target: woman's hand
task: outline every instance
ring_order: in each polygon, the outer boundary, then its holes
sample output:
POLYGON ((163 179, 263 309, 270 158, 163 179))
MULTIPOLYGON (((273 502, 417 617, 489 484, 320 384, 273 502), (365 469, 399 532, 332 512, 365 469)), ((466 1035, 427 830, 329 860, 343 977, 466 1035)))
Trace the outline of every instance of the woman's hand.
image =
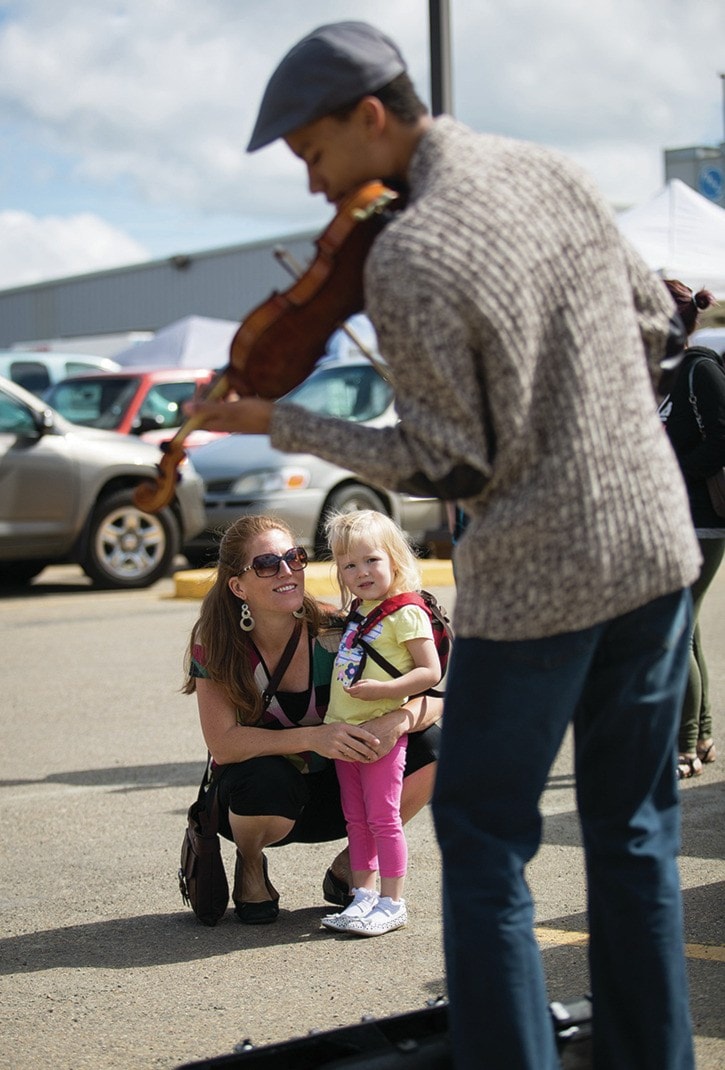
POLYGON ((386 749, 381 749, 381 741, 377 734, 366 725, 356 725, 340 723, 328 723, 309 730, 313 741, 310 749, 324 757, 335 760, 366 762, 374 761, 388 751, 394 742, 386 749))

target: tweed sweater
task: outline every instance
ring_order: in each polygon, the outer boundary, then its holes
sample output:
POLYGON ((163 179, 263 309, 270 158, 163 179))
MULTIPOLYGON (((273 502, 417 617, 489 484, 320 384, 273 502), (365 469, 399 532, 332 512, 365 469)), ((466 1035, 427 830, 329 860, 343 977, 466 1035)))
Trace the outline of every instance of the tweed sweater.
POLYGON ((292 405, 277 404, 271 423, 272 443, 284 451, 308 451, 354 470, 369 481, 395 489, 461 500, 471 520, 455 552, 457 594, 454 624, 458 635, 507 640, 534 638, 582 629, 625 613, 695 581, 700 559, 679 468, 657 415, 652 380, 662 354, 673 307, 666 289, 621 237, 612 214, 588 177, 564 157, 540 146, 472 132, 449 117, 441 117, 421 140, 410 164, 410 201, 375 241, 365 266, 366 307, 391 373, 400 421, 394 428, 368 428, 317 416, 292 405))

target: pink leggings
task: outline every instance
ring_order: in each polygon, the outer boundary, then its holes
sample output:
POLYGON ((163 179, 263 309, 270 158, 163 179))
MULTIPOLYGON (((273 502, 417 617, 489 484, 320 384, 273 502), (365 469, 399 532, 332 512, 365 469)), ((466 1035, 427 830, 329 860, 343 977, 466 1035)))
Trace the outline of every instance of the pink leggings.
POLYGON ((408 736, 403 736, 387 755, 370 764, 336 761, 335 765, 340 787, 342 806, 347 824, 351 869, 378 871, 382 877, 398 878, 405 875, 407 864, 407 847, 400 815, 400 802, 408 736))

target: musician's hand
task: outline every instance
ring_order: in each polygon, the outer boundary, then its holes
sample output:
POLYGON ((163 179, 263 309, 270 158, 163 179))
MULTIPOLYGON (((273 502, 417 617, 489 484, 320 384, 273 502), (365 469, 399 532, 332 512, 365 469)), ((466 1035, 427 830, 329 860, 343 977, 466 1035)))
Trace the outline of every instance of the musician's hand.
POLYGON ((268 434, 271 419, 273 402, 258 398, 245 397, 237 401, 189 401, 184 406, 185 413, 197 421, 199 427, 221 432, 257 434, 268 434))

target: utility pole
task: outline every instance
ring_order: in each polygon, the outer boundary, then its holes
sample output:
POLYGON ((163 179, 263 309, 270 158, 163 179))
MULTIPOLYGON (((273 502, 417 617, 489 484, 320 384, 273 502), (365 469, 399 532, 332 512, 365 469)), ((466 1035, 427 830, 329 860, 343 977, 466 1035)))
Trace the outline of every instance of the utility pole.
POLYGON ((453 110, 452 97, 450 28, 450 9, 449 0, 429 0, 429 21, 431 94, 432 115, 436 116, 443 113, 452 114, 453 110))

